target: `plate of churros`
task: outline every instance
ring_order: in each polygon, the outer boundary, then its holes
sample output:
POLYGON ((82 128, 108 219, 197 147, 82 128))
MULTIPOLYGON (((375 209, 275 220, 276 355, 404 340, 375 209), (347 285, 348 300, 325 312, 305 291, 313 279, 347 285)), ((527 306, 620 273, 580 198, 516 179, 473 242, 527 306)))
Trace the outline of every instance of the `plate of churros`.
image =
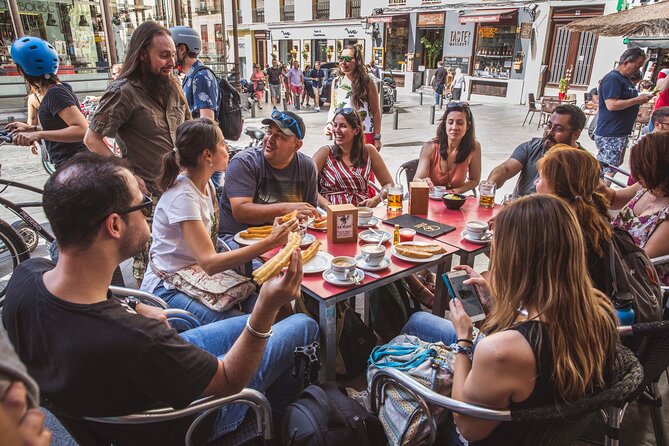
POLYGON ((323 217, 313 220, 308 226, 308 228, 321 231, 327 231, 327 220, 326 216, 321 216, 323 217))
POLYGON ((270 235, 273 227, 270 225, 266 225, 268 226, 250 227, 243 231, 238 232, 234 237, 234 240, 240 245, 248 246, 253 244, 259 241, 264 239, 270 235))
POLYGON ((409 242, 399 243, 391 248, 391 254, 399 259, 414 263, 426 263, 431 262, 440 258, 447 252, 445 248, 436 243, 420 242, 409 242))

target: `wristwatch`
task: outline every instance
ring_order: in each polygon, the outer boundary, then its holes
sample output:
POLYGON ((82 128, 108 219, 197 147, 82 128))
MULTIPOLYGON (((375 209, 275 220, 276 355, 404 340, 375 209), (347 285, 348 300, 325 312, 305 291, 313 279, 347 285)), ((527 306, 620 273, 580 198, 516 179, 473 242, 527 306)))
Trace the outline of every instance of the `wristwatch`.
POLYGON ((141 303, 140 300, 134 297, 127 297, 126 300, 126 304, 134 311, 136 311, 136 308, 139 303, 141 303))
POLYGON ((472 352, 472 347, 464 347, 457 343, 450 344, 450 348, 455 354, 462 353, 466 354, 469 358, 471 361, 473 350, 472 352))
POLYGON ((374 134, 373 139, 373 140, 377 141, 376 140, 380 141, 382 139, 382 135, 380 134, 374 134))

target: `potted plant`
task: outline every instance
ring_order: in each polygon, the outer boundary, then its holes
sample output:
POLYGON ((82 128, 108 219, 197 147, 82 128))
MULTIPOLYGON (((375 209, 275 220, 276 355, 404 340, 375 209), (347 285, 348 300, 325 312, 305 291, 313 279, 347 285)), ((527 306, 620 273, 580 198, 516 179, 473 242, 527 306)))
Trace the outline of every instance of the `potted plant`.
POLYGON ((440 58, 442 53, 443 41, 438 39, 433 42, 429 40, 426 36, 423 36, 420 41, 424 48, 427 55, 427 68, 435 68, 437 60, 440 58))
POLYGON ((328 61, 332 61, 333 56, 334 52, 334 49, 332 45, 330 45, 329 47, 328 45, 326 52, 328 60, 328 61))
POLYGON ((564 100, 566 96, 568 88, 569 88, 569 82, 568 78, 561 78, 558 83, 558 95, 560 99, 560 100, 564 100))

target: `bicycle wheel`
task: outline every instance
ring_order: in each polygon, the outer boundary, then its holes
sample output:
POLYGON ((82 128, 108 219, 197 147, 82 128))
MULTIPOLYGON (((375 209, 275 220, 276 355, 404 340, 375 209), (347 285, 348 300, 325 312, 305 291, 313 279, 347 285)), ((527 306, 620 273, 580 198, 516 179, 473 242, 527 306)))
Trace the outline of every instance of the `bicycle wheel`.
POLYGON ((21 236, 4 220, 0 220, 0 310, 4 304, 6 288, 14 270, 19 263, 30 258, 29 251, 21 236))
POLYGON ((54 166, 51 162, 44 140, 39 140, 39 154, 42 165, 45 171, 51 176, 56 170, 54 166))

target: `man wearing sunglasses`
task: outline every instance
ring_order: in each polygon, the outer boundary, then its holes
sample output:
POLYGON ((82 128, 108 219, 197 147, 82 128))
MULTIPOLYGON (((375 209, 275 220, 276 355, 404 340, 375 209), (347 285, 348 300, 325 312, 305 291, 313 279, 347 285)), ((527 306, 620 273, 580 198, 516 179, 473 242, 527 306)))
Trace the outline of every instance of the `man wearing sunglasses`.
MULTIPOLYGON (((222 397, 237 393, 246 385, 268 395, 273 411, 279 414, 301 389, 301 379, 292 378, 293 352, 296 347, 309 344, 318 338, 317 323, 304 315, 294 315, 273 325, 278 309, 299 294, 302 277, 301 256, 295 252, 284 276, 264 283, 251 314, 212 323, 179 334, 168 326, 162 309, 111 296, 108 290, 113 271, 121 261, 144 249, 151 236, 143 212, 150 212, 152 203, 141 194, 137 181, 121 161, 87 153, 73 158, 47 182, 44 192, 44 209, 60 245, 60 257, 57 264, 41 258, 28 260, 17 267, 6 290, 6 300, 2 315, 8 336, 20 358, 39 385, 45 406, 58 416, 76 439, 91 438, 92 433, 105 437, 104 444, 182 444, 187 425, 179 422, 140 426, 109 426, 83 421, 82 416, 110 416, 127 414, 163 406, 181 408, 200 398, 208 396, 222 397)), ((211 434, 217 437, 236 428, 243 419, 246 409, 237 405, 221 411, 211 434)))
POLYGON ((268 128, 261 148, 241 152, 230 161, 220 202, 221 218, 219 233, 232 248, 237 246, 232 239, 237 232, 244 230, 249 226, 271 224, 275 218, 297 210, 301 220, 311 217, 318 217, 317 207, 317 171, 314 161, 309 157, 299 152, 305 135, 306 127, 301 117, 295 113, 273 110, 271 117, 262 121, 268 128))
POLYGON ((544 129, 542 138, 534 138, 519 145, 508 159, 493 169, 489 176, 488 181, 496 182, 498 189, 507 181, 519 173, 521 173, 513 193, 519 196, 529 195, 536 192, 535 181, 538 177, 537 163, 551 147, 557 144, 565 144, 575 147, 581 147, 577 141, 586 123, 587 119, 583 111, 577 106, 570 104, 557 106, 544 129))

